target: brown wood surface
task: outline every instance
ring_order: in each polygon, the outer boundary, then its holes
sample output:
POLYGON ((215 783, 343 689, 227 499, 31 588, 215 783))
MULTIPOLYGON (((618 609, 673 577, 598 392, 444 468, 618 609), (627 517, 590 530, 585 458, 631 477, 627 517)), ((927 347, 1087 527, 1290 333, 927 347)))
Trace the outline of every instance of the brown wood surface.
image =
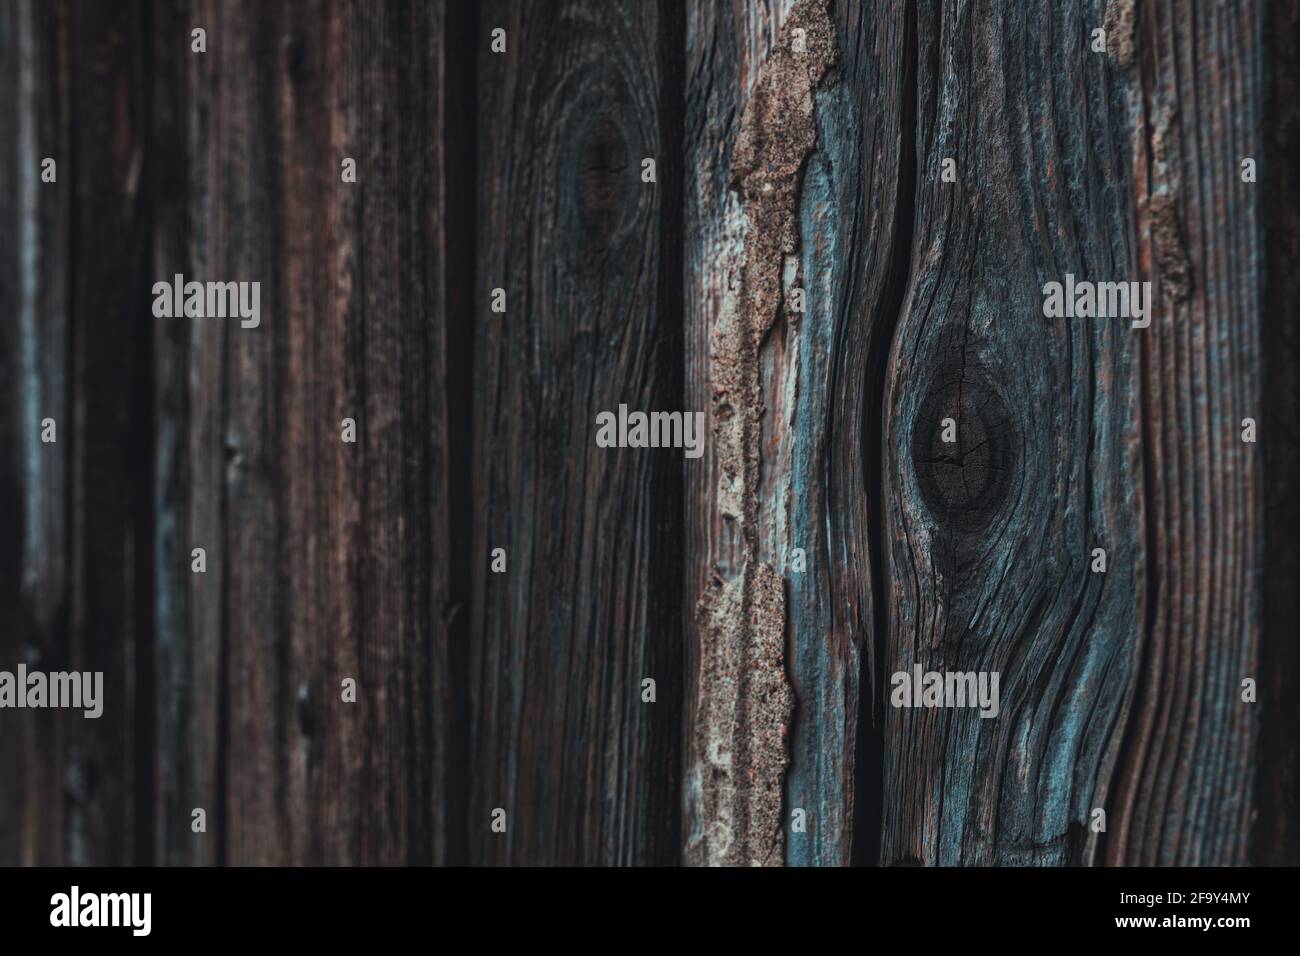
POLYGON ((890 0, 489 0, 482 3, 15 0, 0 10, 0 468, 0 669, 102 670, 106 712, 0 710, 0 863, 1066 865, 1297 863, 1297 452, 1296 305, 1297 2, 890 0), (890 677, 912 668, 1000 672, 1001 714, 893 708, 890 677), (595 445, 595 415, 618 407, 706 413, 705 455, 595 445), (191 280, 260 281, 262 323, 153 317, 151 286, 179 273, 191 280), (1044 318, 1042 286, 1067 274, 1094 281, 1151 281, 1153 322, 1044 318), (958 424, 956 449, 939 439, 945 417, 958 424), (57 183, 40 181, 44 156, 58 160, 57 183))

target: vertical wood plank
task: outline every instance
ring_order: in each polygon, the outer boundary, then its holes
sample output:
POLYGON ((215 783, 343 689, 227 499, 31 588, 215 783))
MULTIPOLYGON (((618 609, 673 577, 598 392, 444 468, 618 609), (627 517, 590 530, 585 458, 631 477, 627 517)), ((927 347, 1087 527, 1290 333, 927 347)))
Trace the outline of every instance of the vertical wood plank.
POLYGON ((215 684, 215 736, 211 684, 191 731, 205 751, 198 783, 216 777, 207 799, 216 858, 234 863, 430 863, 445 859, 449 721, 435 713, 446 696, 448 573, 445 365, 448 165, 443 157, 445 7, 385 7, 379 14, 339 1, 291 11, 258 5, 196 4, 192 21, 208 30, 209 51, 192 68, 193 154, 189 184, 191 278, 261 281, 262 325, 248 330, 231 320, 197 319, 190 332, 189 496, 186 546, 207 546, 209 573, 189 578, 190 673, 215 684), (357 183, 341 182, 342 158, 357 160, 357 183), (342 421, 355 420, 357 443, 342 441, 342 421), (342 700, 342 680, 356 681, 356 703, 342 700))
POLYGON ((682 22, 677 4, 572 2, 552 8, 490 1, 479 17, 478 267, 475 279, 475 473, 470 758, 473 779, 465 818, 471 863, 671 863, 678 859, 678 759, 682 689, 679 569, 675 562, 683 462, 681 450, 598 448, 594 420, 601 410, 680 410, 680 180, 680 105, 682 22), (489 311, 494 287, 506 290, 506 313, 489 311), (656 159, 657 182, 640 181, 644 158, 656 159), (505 53, 490 53, 491 31, 505 29, 505 53), (656 680, 656 702, 642 703, 641 681, 656 680), (504 548, 507 571, 491 573, 491 553, 504 548), (506 811, 506 832, 489 829, 497 808, 506 811))
MULTIPOLYGON (((70 407, 70 292, 69 235, 73 168, 70 146, 69 22, 67 5, 24 2, 7 5, 0 17, 0 67, 5 95, 0 103, 4 179, 14 187, 0 192, 3 264, 0 268, 0 309, 14 320, 3 322, 0 343, 5 407, 14 411, 0 417, 5 447, 16 451, 0 460, 3 501, 0 540, 0 617, 10 624, 0 629, 0 659, 7 670, 23 662, 34 668, 69 659, 70 556, 69 471, 73 433, 70 407), (41 183, 41 160, 47 156, 56 159, 63 183, 41 183), (41 421, 54 418, 62 441, 43 445, 41 421)), ((63 772, 67 755, 66 715, 59 711, 5 711, 0 755, 13 770, 0 778, 0 862, 9 865, 52 864, 66 859, 68 811, 63 772)))
MULTIPOLYGON (((755 562, 766 563, 783 577, 785 669, 795 704, 782 741, 789 767, 760 767, 746 738, 759 730, 745 706, 759 691, 708 677, 729 654, 725 629, 703 622, 691 640, 699 672, 690 721, 696 733, 687 786, 691 857, 697 861, 843 865, 853 858, 855 800, 878 818, 878 782, 871 777, 874 714, 858 706, 873 684, 877 530, 879 429, 872 427, 899 297, 896 259, 910 254, 911 209, 903 127, 910 89, 903 6, 803 3, 764 5, 691 4, 688 37, 688 156, 697 176, 688 197, 688 395, 706 408, 726 385, 728 326, 754 305, 765 265, 780 280, 780 302, 752 355, 762 407, 753 409, 754 500, 750 515, 739 514, 718 479, 722 446, 688 475, 688 594, 693 600, 721 582, 741 581, 755 562), (795 234, 791 247, 767 250, 763 241, 776 225, 760 201, 747 197, 745 157, 735 154, 759 139, 778 144, 810 112, 811 147, 785 173, 795 234), (807 103, 782 104, 788 69, 806 69, 816 60, 818 29, 828 30, 827 74, 807 103), (740 782, 757 773, 778 779, 759 808, 740 782), (784 853, 769 850, 782 833, 755 833, 755 812, 784 832, 784 853), (796 312, 792 294, 797 287, 805 294, 807 313, 796 312), (750 554, 739 524, 748 523, 755 542, 750 554), (793 48, 795 29, 806 30, 802 54, 793 48), (795 570, 794 548, 803 549, 807 569, 795 570), (804 831, 791 829, 792 813, 802 810, 804 831)), ((734 395, 712 408, 715 428, 734 409, 734 395)), ((874 843, 876 820, 869 820, 857 843, 874 843)))
MULTIPOLYGON (((739 859, 775 862, 783 850, 779 795, 788 754, 783 734, 790 702, 784 666, 769 634, 766 655, 745 661, 751 643, 742 623, 735 637, 722 636, 723 618, 742 619, 750 610, 732 602, 730 608, 720 607, 714 621, 701 620, 695 609, 702 596, 741 579, 749 564, 756 564, 753 515, 745 537, 718 497, 723 471, 716 430, 722 421, 715 406, 715 329, 724 311, 742 347, 748 344, 739 320, 738 279, 743 259, 743 208, 732 188, 732 152, 744 111, 776 43, 779 27, 790 6, 783 2, 688 4, 686 156, 693 175, 686 196, 688 249, 686 256, 686 407, 708 412, 708 442, 705 455, 686 470, 686 590, 691 680, 684 789, 686 861, 697 865, 739 859), (743 706, 752 697, 750 675, 759 666, 774 680, 769 699, 780 702, 767 750, 751 756, 759 719, 750 720, 743 706), (750 813, 766 814, 763 820, 749 821, 750 813), (763 752, 775 758, 760 766, 763 752)), ((736 422, 742 459, 753 450, 756 418, 737 396, 736 422)), ((746 365, 749 390, 756 388, 756 355, 746 365)), ((734 481, 744 481, 732 462, 734 481)))
MULTIPOLYGON (((218 863, 220 811, 218 772, 220 747, 221 564, 211 542, 217 540, 225 454, 216 436, 221 394, 213 382, 214 351, 201 352, 204 337, 219 333, 221 325, 159 317, 153 319, 155 435, 152 484, 155 507, 153 554, 156 591, 154 610, 156 702, 154 742, 157 763, 151 796, 156 861, 165 865, 218 863), (205 546, 213 559, 200 582, 191 571, 191 548, 205 546), (193 834, 191 813, 197 807, 207 811, 210 837, 193 834)), ((191 29, 206 22, 192 2, 157 4, 151 9, 151 126, 144 173, 154 227, 150 278, 170 282, 175 275, 196 276, 206 234, 199 184, 206 182, 207 132, 211 104, 207 89, 199 81, 209 61, 191 52, 191 29)))
POLYGON ((21 545, 17 594, 8 597, 16 626, 5 665, 24 663, 34 671, 102 672, 101 717, 87 719, 80 710, 5 713, 20 730, 23 769, 16 857, 25 863, 122 864, 151 859, 150 833, 138 826, 148 809, 141 783, 149 774, 151 751, 135 738, 142 716, 147 726, 150 673, 136 668, 138 655, 150 653, 150 506, 147 481, 151 428, 148 397, 150 352, 143 270, 148 224, 142 217, 139 189, 145 124, 144 25, 140 3, 105 7, 21 4, 6 14, 15 92, 13 175, 17 195, 5 218, 15 227, 12 284, 6 283, 6 304, 18 318, 12 342, 19 427, 13 435, 20 470, 13 484, 23 505, 12 540, 21 545), (42 419, 54 419, 58 442, 41 442, 42 419), (56 160, 57 181, 41 181, 41 160, 56 160))
POLYGON ((146 826, 137 839, 137 796, 143 801, 152 758, 147 721, 152 694, 151 673, 137 663, 152 654, 151 578, 152 505, 148 478, 152 444, 149 297, 144 271, 149 252, 149 224, 140 187, 148 120, 145 77, 148 44, 142 3, 71 6, 72 98, 75 113, 68 184, 75 197, 71 212, 72 418, 72 495, 70 506, 75 538, 69 567, 76 598, 71 606, 72 670, 103 672, 104 712, 98 720, 69 715, 70 863, 117 864, 151 857, 151 834, 146 826))
POLYGON ((1158 284, 1157 318, 1141 341, 1143 490, 1146 629, 1135 709, 1116 793, 1121 820, 1106 848, 1109 862, 1154 865, 1238 865, 1247 862, 1261 711, 1242 699, 1242 678, 1259 679, 1263 536, 1262 457, 1258 445, 1242 442, 1242 418, 1261 419, 1261 328, 1271 320, 1262 310, 1261 186, 1242 182, 1240 160, 1263 149, 1264 5, 1253 2, 1210 9, 1194 3, 1140 4, 1134 33, 1132 177, 1141 272, 1158 284))
POLYGON ((1139 348, 1174 320, 1158 300, 1152 330, 1133 330, 1125 320, 1045 319, 1042 286, 1071 274, 1092 281, 1138 280, 1126 162, 1128 119, 1119 76, 1105 54, 1089 51, 1090 30, 1104 21, 1099 3, 1009 5, 975 2, 916 6, 916 224, 907 289, 888 370, 885 471, 890 626, 884 672, 967 671, 999 673, 1000 713, 985 720, 976 708, 904 709, 885 704, 883 863, 1056 865, 1093 859, 1098 842, 1083 829, 1093 807, 1110 808, 1108 784, 1137 667, 1134 654, 1141 632, 1139 589, 1143 578, 1135 368, 1139 348), (1091 552, 1099 546, 1109 555, 1106 574, 1090 572, 1091 552), (956 446, 942 443, 943 420, 956 422, 956 446), (956 161, 956 182, 940 178, 946 157, 956 161))

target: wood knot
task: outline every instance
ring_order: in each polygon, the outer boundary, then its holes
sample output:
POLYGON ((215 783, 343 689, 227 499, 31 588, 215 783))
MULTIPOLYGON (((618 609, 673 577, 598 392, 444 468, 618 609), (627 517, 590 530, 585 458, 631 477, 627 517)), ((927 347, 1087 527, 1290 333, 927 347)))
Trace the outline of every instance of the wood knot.
POLYGON ((294 33, 287 33, 281 37, 281 51, 286 71, 290 78, 298 82, 302 77, 306 61, 306 48, 301 36, 294 33))
POLYGON ((560 146, 559 163, 563 219, 568 222, 575 265, 581 270, 597 269, 622 247, 642 201, 639 155, 618 114, 607 109, 584 109, 571 110, 572 124, 560 146))
POLYGON ((309 687, 306 683, 301 683, 298 688, 296 707, 296 713, 300 734, 308 738, 315 737, 319 724, 317 709, 311 695, 309 687))
POLYGON ((609 115, 598 115, 591 120, 582 132, 575 165, 576 181, 575 185, 577 214, 585 235, 594 240, 605 240, 615 231, 623 216, 628 194, 630 166, 627 143, 618 124, 609 115))
POLYGON ((950 529, 965 533, 981 530, 996 516, 1007 499, 1016 462, 1015 429, 1004 400, 986 376, 967 366, 959 370, 952 380, 931 391, 922 401, 913 426, 912 461, 922 500, 937 522, 950 529))

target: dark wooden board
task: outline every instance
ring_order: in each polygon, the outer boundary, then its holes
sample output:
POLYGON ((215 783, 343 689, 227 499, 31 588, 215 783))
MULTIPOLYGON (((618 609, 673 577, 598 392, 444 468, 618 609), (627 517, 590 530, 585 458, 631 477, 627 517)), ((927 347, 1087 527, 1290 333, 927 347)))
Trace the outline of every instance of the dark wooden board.
MULTIPOLYGON (((1106 846, 1107 862, 1156 865, 1246 864, 1261 723, 1261 706, 1242 702, 1243 678, 1266 684, 1260 671, 1261 595, 1255 575, 1262 564, 1264 541, 1261 448, 1242 441, 1242 419, 1260 420, 1266 411, 1261 402, 1264 257, 1261 211, 1269 201, 1266 183, 1242 182, 1241 159, 1264 154, 1256 105, 1263 101, 1265 5, 1245 4, 1216 10, 1185 2, 1141 8, 1134 34, 1135 53, 1129 90, 1133 136, 1131 175, 1139 271, 1155 281, 1161 305, 1141 353, 1143 486, 1139 507, 1143 529, 1143 638, 1141 673, 1114 794, 1117 823, 1106 846), (1198 79, 1186 70, 1196 63, 1198 79)), ((1284 439, 1281 434, 1260 437, 1265 444, 1284 439)))
POLYGON ((673 371, 680 347, 681 18, 675 4, 571 4, 549 11, 521 4, 485 3, 479 15, 477 263, 472 314, 460 317, 477 329, 474 360, 474 543, 470 675, 469 759, 472 782, 465 821, 471 863, 673 863, 679 858, 678 757, 683 696, 678 543, 681 532, 681 451, 596 448, 595 419, 600 411, 679 409, 681 377, 673 371), (492 30, 505 30, 505 53, 490 53, 492 30), (656 183, 641 181, 644 158, 656 160, 656 183), (491 312, 493 289, 505 290, 505 313, 491 312), (642 680, 655 680, 656 702, 642 702, 642 680), (490 571, 496 548, 505 549, 506 572, 490 571), (504 834, 489 827, 496 809, 506 811, 504 834))
POLYGON ((153 750, 136 744, 142 716, 136 691, 151 644, 151 505, 148 489, 149 350, 136 347, 150 318, 139 281, 149 239, 140 192, 143 130, 147 122, 143 9, 138 5, 22 4, 5 10, 7 110, 7 180, 5 221, 16 228, 5 254, 5 334, 7 405, 22 412, 7 422, 7 513, 5 594, 5 670, 24 662, 31 670, 103 672, 103 715, 90 721, 74 711, 8 711, 17 732, 4 735, 9 754, 5 801, 7 857, 28 863, 108 864, 148 855, 147 802, 139 802, 141 781, 149 775, 153 750), (42 159, 55 159, 56 181, 41 181, 42 159), (57 441, 42 443, 42 421, 54 419, 57 441))

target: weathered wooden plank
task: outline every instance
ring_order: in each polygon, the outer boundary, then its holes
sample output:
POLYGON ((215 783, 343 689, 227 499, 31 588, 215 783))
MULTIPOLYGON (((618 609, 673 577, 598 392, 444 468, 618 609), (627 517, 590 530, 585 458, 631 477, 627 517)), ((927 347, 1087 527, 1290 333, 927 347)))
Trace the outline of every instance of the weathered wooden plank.
POLYGON ((1128 320, 1046 319, 1042 286, 1070 274, 1092 281, 1135 280, 1138 276, 1128 180, 1129 127, 1121 77, 1105 54, 1090 51, 1091 30, 1104 22, 1098 3, 1008 5, 978 2, 916 5, 916 225, 907 288, 890 362, 885 414, 889 621, 884 672, 998 672, 1000 711, 987 719, 975 708, 903 709, 886 702, 882 863, 1061 865, 1095 858, 1098 839, 1084 830, 1094 806, 1115 811, 1108 784, 1138 672, 1135 654, 1141 634, 1142 526, 1137 356, 1175 320, 1159 301, 1151 330, 1131 329, 1128 320), (1091 573, 1092 550, 1107 551, 1107 573, 1091 573), (943 442, 945 419, 956 422, 956 442, 943 442), (943 181, 944 159, 955 159, 955 182, 943 181))
MULTIPOLYGON (((14 451, 0 458, 3 499, 0 539, 0 619, 0 666, 11 670, 16 663, 59 662, 68 660, 70 516, 67 509, 72 423, 69 400, 70 266, 68 261, 71 183, 67 5, 24 2, 7 5, 0 16, 0 63, 6 95, 0 98, 0 141, 4 180, 13 187, 0 192, 0 253, 0 309, 8 319, 0 326, 0 357, 6 414, 0 416, 4 447, 14 451), (42 158, 53 157, 64 175, 62 183, 41 183, 42 158), (53 418, 63 440, 54 444, 41 443, 42 419, 53 418)), ((64 798, 63 775, 67 751, 64 713, 26 710, 0 715, 0 757, 11 770, 0 776, 0 864, 51 864, 68 858, 68 807, 64 798)))
POLYGON ((1133 198, 1138 233, 1137 264, 1158 290, 1156 319, 1141 341, 1142 426, 1145 604, 1142 674, 1114 798, 1119 819, 1105 850, 1110 863, 1170 865, 1246 863, 1260 722, 1258 706, 1242 700, 1242 678, 1258 679, 1263 545, 1261 457, 1257 445, 1242 441, 1242 419, 1261 417, 1261 352, 1263 256, 1260 213, 1261 186, 1242 181, 1241 160, 1263 147, 1260 107, 1264 99, 1264 4, 1246 3, 1214 8, 1189 2, 1140 5, 1132 38, 1133 198))
MULTIPOLYGON (((692 608, 709 593, 717 596, 702 616, 693 615, 688 627, 691 677, 685 781, 686 860, 694 864, 742 861, 776 862, 781 856, 780 788, 788 759, 785 737, 792 707, 784 666, 784 593, 776 581, 779 625, 758 636, 747 625, 754 600, 746 576, 757 562, 754 472, 758 462, 757 356, 745 323, 737 285, 743 262, 744 205, 732 189, 732 152, 745 108, 776 43, 784 3, 690 4, 688 23, 686 155, 693 177, 687 193, 686 314, 686 407, 708 411, 709 443, 704 456, 686 471, 686 600, 692 608), (724 314, 731 341, 730 384, 738 393, 724 420, 714 402, 728 398, 715 381, 723 375, 714 333, 724 314), (720 500, 728 487, 743 487, 751 483, 743 506, 720 500), (727 462, 719 447, 719 429, 734 425, 727 462), (767 708, 758 703, 760 681, 770 702, 767 708), (746 706, 752 702, 759 712, 751 716, 746 706), (731 601, 722 600, 729 584, 731 601), (729 618, 735 629, 725 634, 729 618)), ((769 595, 777 573, 765 565, 769 595)))
POLYGON ((72 403, 71 516, 75 535, 69 571, 75 599, 71 602, 72 670, 103 672, 104 710, 100 719, 70 718, 71 861, 104 864, 148 859, 152 853, 143 783, 149 778, 152 756, 147 725, 153 675, 136 662, 152 654, 150 454, 152 443, 148 283, 144 276, 150 240, 140 185, 148 118, 145 78, 147 45, 143 4, 134 2, 108 6, 72 4, 70 20, 72 99, 76 110, 68 184, 75 198, 71 207, 71 376, 76 385, 72 403), (142 716, 147 723, 137 741, 142 716))
POLYGON ((18 590, 6 619, 18 622, 4 659, 36 671, 101 672, 101 716, 87 719, 81 711, 5 712, 4 722, 18 726, 22 752, 16 852, 17 861, 110 864, 150 859, 151 849, 139 782, 147 774, 152 751, 136 742, 137 723, 148 711, 150 673, 136 669, 137 656, 149 653, 150 517, 147 483, 150 435, 146 291, 141 282, 148 231, 138 203, 145 102, 142 6, 133 3, 110 6, 20 4, 6 14, 15 109, 12 178, 18 189, 5 221, 14 224, 4 303, 17 318, 13 358, 14 406, 21 409, 13 445, 22 449, 13 486, 23 505, 12 540, 21 545, 18 590), (41 440, 44 419, 53 419, 57 442, 41 440), (55 160, 53 183, 41 179, 43 158, 55 160))
MULTIPOLYGON (((199 319, 191 329, 188 416, 189 495, 185 545, 208 548, 208 574, 189 577, 189 661, 174 665, 194 679, 217 680, 214 735, 212 685, 203 686, 202 712, 192 719, 192 744, 206 749, 190 792, 216 775, 206 808, 216 820, 208 835, 218 859, 236 863, 359 863, 442 862, 446 856, 448 718, 437 710, 450 698, 444 608, 453 603, 448 573, 445 367, 448 167, 442 137, 447 42, 444 6, 385 6, 376 12, 342 1, 292 10, 257 5, 197 4, 190 21, 207 29, 209 48, 193 66, 190 179, 190 266, 194 278, 261 282, 262 324, 249 330, 230 320, 199 319), (343 158, 356 159, 357 183, 342 182, 343 158), (356 680, 356 703, 343 701, 342 681, 356 680), (344 418, 355 421, 356 444, 344 443, 344 418)), ((164 740, 184 741, 180 728, 159 728, 164 740)))
MULTIPOLYGON (((795 705, 789 718, 777 714, 772 732, 785 735, 766 766, 749 740, 765 730, 748 709, 760 690, 711 675, 730 673, 757 635, 728 631, 721 620, 702 620, 691 643, 701 669, 691 721, 697 736, 689 761, 690 856, 698 862, 847 864, 853 846, 860 721, 871 738, 872 713, 859 713, 862 673, 871 687, 874 616, 872 533, 879 439, 872 422, 899 296, 893 259, 911 226, 903 122, 910 79, 903 5, 835 5, 833 24, 824 3, 757 5, 692 4, 688 35, 688 156, 697 173, 688 197, 688 396, 712 411, 718 450, 687 476, 691 534, 686 543, 691 598, 730 586, 744 593, 746 576, 763 563, 783 577, 784 619, 777 625, 795 705), (755 486, 752 502, 733 502, 734 460, 753 456, 743 480, 755 486), (820 57, 826 70, 811 96, 799 75, 820 57), (726 447, 737 416, 748 421, 739 453, 726 447), (763 319, 751 351, 743 336, 746 316, 763 319), (746 351, 747 379, 739 381, 733 368, 736 345, 746 351), (748 792, 746 781, 768 779, 766 791, 748 792), (787 141, 800 136, 805 149, 786 153, 787 141), (806 312, 798 312, 793 290, 802 290, 806 312), (798 810, 804 830, 791 828, 798 810)), ((873 842, 873 822, 858 843, 873 842)), ((863 747, 865 765, 878 760, 863 747)), ((864 798, 874 813, 875 792, 864 798)))
POLYGON ((680 410, 680 164, 681 14, 676 4, 572 2, 551 8, 492 1, 479 16, 478 263, 475 280, 474 593, 471 660, 470 795, 465 819, 471 863, 668 863, 679 858, 678 759, 682 688, 679 566, 674 561, 680 525, 681 449, 597 448, 594 429, 598 412, 680 410), (656 160, 656 183, 642 183, 642 159, 656 160), (657 702, 643 703, 641 681, 655 679, 657 702), (492 289, 505 290, 505 313, 491 312, 492 289), (495 809, 506 811, 504 834, 489 829, 495 809), (491 572, 492 551, 504 548, 505 572, 491 572), (505 52, 489 52, 495 29, 504 30, 505 52))
MULTIPOLYGON (((209 814, 209 833, 216 834, 220 817, 218 765, 220 735, 221 563, 210 563, 200 589, 191 590, 191 548, 217 539, 224 455, 217 436, 221 395, 208 364, 197 360, 203 336, 220 333, 221 327, 157 316, 153 321, 155 439, 152 466, 152 489, 155 505, 153 552, 156 593, 154 607, 155 738, 156 770, 150 794, 156 862, 167 865, 217 863, 217 840, 192 833, 192 810, 201 807, 209 814), (216 596, 204 601, 204 591, 216 596)), ((151 121, 143 175, 152 220, 153 244, 149 273, 156 281, 193 273, 194 250, 202 248, 207 223, 189 183, 207 179, 205 140, 210 103, 197 79, 208 61, 192 53, 190 32, 196 22, 189 2, 154 6, 151 19, 151 121)))

